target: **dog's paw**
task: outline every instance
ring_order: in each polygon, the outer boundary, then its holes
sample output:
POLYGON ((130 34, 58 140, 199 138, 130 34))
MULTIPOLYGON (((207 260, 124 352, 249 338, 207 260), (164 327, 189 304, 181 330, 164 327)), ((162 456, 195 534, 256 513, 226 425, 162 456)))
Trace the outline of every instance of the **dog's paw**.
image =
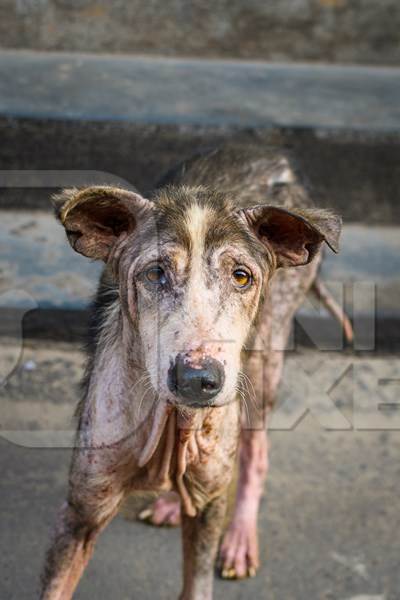
POLYGON ((175 527, 181 525, 181 507, 179 497, 175 492, 169 492, 162 495, 150 505, 139 513, 138 518, 141 521, 156 526, 160 526, 175 527))
POLYGON ((259 567, 259 558, 257 526, 244 521, 240 521, 234 519, 229 526, 225 533, 220 547, 218 564, 220 576, 224 579, 241 579, 249 577, 254 577, 259 567))

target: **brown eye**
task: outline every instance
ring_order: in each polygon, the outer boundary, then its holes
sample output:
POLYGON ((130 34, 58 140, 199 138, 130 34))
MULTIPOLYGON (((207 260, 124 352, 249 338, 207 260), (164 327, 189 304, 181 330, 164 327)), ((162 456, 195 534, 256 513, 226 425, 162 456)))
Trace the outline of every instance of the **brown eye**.
POLYGON ((236 269, 233 273, 232 275, 236 286, 242 288, 248 287, 251 283, 252 282, 252 278, 251 276, 248 272, 243 269, 236 269))
POLYGON ((148 281, 153 284, 164 285, 166 282, 166 276, 165 272, 163 268, 159 266, 154 266, 149 269, 145 272, 145 276, 148 281))

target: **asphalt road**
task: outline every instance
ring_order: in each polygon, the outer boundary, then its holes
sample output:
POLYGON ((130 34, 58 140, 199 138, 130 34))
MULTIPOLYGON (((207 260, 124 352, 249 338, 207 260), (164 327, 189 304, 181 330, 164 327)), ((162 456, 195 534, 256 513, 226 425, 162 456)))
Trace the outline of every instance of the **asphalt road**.
MULTIPOLYGON (((285 429, 301 412, 298 403, 303 396, 298 373, 301 366, 318 384, 320 398, 311 390, 313 416, 307 416, 292 430, 271 432, 272 446, 271 469, 260 517, 262 567, 256 579, 237 583, 216 580, 215 599, 306 600, 398 600, 400 596, 400 516, 398 508, 400 489, 400 442, 399 419, 396 412, 380 423, 372 405, 362 405, 360 398, 369 397, 378 402, 396 402, 396 386, 380 388, 376 381, 392 382, 398 363, 395 357, 357 357, 307 352, 289 357, 285 392, 291 389, 299 393, 282 395, 280 427, 286 421, 285 429), (337 410, 348 423, 361 423, 364 430, 326 431, 318 421, 338 417, 337 410), (329 370, 325 387, 330 387, 331 407, 325 402, 321 372, 329 370)), ((1 482, 0 501, 0 600, 27 600, 37 597, 38 577, 50 530, 57 508, 64 497, 69 456, 68 449, 30 448, 15 444, 15 430, 36 431, 38 441, 41 430, 67 429, 77 396, 76 384, 80 376, 82 356, 77 349, 65 346, 26 346, 23 352, 11 342, 0 347, 1 376, 6 380, 0 391, 1 430, 0 455, 1 482)), ((180 535, 178 530, 157 530, 118 516, 100 538, 95 553, 76 594, 77 600, 164 600, 177 598, 180 584, 180 535)))

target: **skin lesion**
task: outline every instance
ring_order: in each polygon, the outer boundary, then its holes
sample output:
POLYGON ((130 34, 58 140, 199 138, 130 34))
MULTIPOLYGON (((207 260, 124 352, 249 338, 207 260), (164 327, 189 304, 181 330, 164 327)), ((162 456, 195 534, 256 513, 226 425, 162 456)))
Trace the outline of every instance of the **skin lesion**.
MULTIPOLYGON (((264 283, 279 265, 296 266, 311 260, 324 240, 336 251, 340 220, 330 213, 310 211, 291 212, 279 206, 234 204, 249 197, 234 196, 205 187, 183 184, 177 187, 168 187, 147 200, 136 193, 106 186, 63 192, 56 211, 70 238, 71 245, 86 256, 103 260, 113 281, 113 300, 111 304, 99 296, 96 332, 88 367, 82 413, 89 415, 80 434, 105 447, 121 441, 121 432, 127 432, 121 447, 124 451, 97 466, 98 481, 93 482, 83 454, 75 453, 71 471, 71 494, 81 502, 81 510, 61 514, 55 541, 49 556, 42 599, 71 598, 87 559, 81 547, 82 536, 90 520, 90 541, 115 514, 123 497, 131 491, 159 485, 178 491, 183 505, 182 519, 184 543, 184 600, 211 599, 213 567, 223 520, 227 488, 232 477, 239 436, 239 407, 237 391, 242 351, 264 295, 264 283), (176 368, 172 382, 169 378, 171 364, 176 368), (113 226, 98 221, 101 214, 113 226), (94 524, 89 515, 102 515, 94 524)), ((240 559, 245 572, 257 566, 256 530, 257 506, 252 495, 260 474, 258 451, 249 443, 250 452, 241 452, 242 485, 238 494, 234 520, 228 530, 229 551, 222 565, 240 575, 240 559), (251 512, 252 523, 242 518, 251 512)), ((272 397, 281 374, 271 368, 267 378, 272 397)), ((288 303, 279 326, 285 328, 293 314, 288 303)), ((284 183, 289 196, 294 184, 284 183)), ((211 157, 213 166, 219 155, 211 157)))

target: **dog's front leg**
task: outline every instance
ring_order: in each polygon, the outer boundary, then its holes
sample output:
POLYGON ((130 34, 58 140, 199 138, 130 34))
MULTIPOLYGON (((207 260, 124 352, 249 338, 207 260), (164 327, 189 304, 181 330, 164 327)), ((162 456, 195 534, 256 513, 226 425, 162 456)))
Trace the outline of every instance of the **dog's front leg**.
POLYGON ((92 554, 96 538, 116 513, 123 497, 123 493, 118 481, 107 475, 106 471, 96 468, 96 473, 88 466, 92 464, 106 464, 103 450, 76 450, 72 466, 68 496, 58 515, 51 545, 47 554, 42 576, 41 600, 70 600, 78 584, 84 570, 92 554))
POLYGON ((196 517, 183 516, 182 521, 183 549, 184 576, 183 590, 179 600, 212 600, 214 567, 219 540, 226 511, 226 493, 210 502, 196 517))
POLYGON ((283 352, 270 352, 266 357, 257 352, 246 365, 246 371, 250 377, 256 392, 258 407, 254 402, 250 407, 250 429, 248 422, 243 425, 240 437, 239 458, 239 474, 236 499, 233 514, 221 544, 219 561, 222 578, 237 579, 254 576, 259 566, 258 527, 258 513, 268 469, 268 454, 269 444, 266 431, 266 417, 268 413, 268 408, 272 403, 280 380, 283 364, 283 352))
POLYGON ((95 540, 101 527, 83 521, 75 508, 67 502, 62 506, 58 516, 54 538, 47 555, 45 567, 42 577, 42 591, 41 596, 42 600, 70 600, 86 566, 92 554, 95 540))
POLYGON ((244 430, 241 434, 239 462, 239 477, 234 512, 221 544, 219 561, 222 577, 229 579, 241 578, 254 576, 259 565, 258 533, 257 528, 258 512, 268 466, 268 441, 265 431, 248 431, 244 430))

